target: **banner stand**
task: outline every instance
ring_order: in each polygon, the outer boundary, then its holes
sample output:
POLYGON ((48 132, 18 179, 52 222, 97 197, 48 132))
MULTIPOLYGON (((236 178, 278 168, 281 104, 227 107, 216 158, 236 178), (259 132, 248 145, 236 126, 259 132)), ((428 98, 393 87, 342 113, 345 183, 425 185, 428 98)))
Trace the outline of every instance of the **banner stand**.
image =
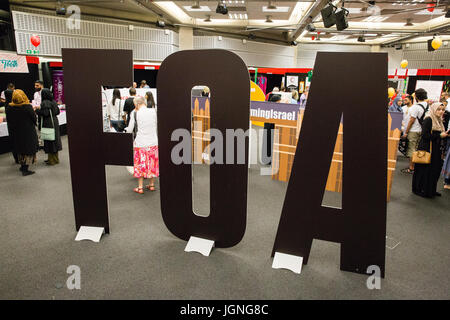
POLYGON ((197 237, 191 236, 186 246, 184 251, 187 252, 197 252, 205 256, 209 256, 215 243, 214 241, 201 238, 197 237))
POLYGON ((81 226, 79 230, 75 239, 75 241, 88 240, 90 240, 94 242, 99 242, 101 237, 105 232, 105 229, 102 227, 97 227, 81 226))
POLYGON ((303 261, 303 257, 277 252, 275 252, 274 258, 272 266, 273 269, 287 269, 297 274, 301 273, 303 261))

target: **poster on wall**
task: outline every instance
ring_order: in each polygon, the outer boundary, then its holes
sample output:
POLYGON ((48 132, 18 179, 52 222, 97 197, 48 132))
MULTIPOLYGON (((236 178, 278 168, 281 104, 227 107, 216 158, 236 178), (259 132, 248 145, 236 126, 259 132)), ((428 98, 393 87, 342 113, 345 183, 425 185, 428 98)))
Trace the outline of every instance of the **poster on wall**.
POLYGON ((5 73, 29 73, 27 62, 25 56, 20 56, 16 54, 12 53, 0 53, 0 72, 5 73))
POLYGON ((53 81, 53 85, 52 83, 53 89, 53 93, 55 101, 59 104, 64 104, 64 89, 63 82, 64 84, 63 71, 61 70, 54 70, 52 75, 53 81))
POLYGON ((299 83, 299 87, 298 91, 299 93, 303 93, 305 89, 305 81, 300 81, 299 83))
POLYGON ((287 77, 286 75, 287 81, 287 87, 290 88, 297 88, 298 86, 298 78, 300 77, 296 76, 288 75, 287 77))
POLYGON ((427 95, 429 100, 435 101, 439 101, 443 86, 444 82, 445 81, 425 80, 417 80, 416 85, 416 90, 420 88, 422 88, 427 91, 427 95))

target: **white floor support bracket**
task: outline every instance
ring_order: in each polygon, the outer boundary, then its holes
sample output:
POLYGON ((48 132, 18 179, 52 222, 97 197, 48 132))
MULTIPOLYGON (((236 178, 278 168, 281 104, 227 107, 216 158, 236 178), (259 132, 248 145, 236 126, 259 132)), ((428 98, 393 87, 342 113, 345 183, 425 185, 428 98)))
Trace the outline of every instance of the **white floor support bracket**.
POLYGON ((88 240, 90 240, 94 242, 99 242, 101 237, 102 236, 104 232, 104 228, 102 227, 97 227, 81 226, 79 230, 75 239, 75 241, 88 240))
POLYGON ((276 251, 274 257, 273 261, 272 268, 277 269, 287 269, 297 274, 301 273, 303 261, 303 257, 277 252, 276 251))
POLYGON ((211 251, 214 246, 214 241, 201 238, 197 237, 191 236, 186 246, 184 251, 187 252, 197 252, 205 256, 209 256, 211 251))

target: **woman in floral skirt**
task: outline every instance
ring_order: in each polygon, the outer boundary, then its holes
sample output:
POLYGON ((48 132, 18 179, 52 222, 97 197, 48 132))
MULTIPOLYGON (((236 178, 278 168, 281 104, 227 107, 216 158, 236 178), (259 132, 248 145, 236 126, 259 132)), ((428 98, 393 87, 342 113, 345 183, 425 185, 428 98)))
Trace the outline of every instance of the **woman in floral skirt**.
POLYGON ((155 108, 147 108, 147 102, 145 98, 141 97, 136 97, 134 100, 135 108, 130 115, 130 120, 129 125, 126 129, 127 133, 136 132, 134 143, 134 177, 138 178, 138 187, 133 189, 135 193, 144 194, 144 179, 150 179, 149 183, 145 188, 151 191, 155 191, 154 178, 159 177, 159 163, 158 150, 157 127, 157 117, 155 108))

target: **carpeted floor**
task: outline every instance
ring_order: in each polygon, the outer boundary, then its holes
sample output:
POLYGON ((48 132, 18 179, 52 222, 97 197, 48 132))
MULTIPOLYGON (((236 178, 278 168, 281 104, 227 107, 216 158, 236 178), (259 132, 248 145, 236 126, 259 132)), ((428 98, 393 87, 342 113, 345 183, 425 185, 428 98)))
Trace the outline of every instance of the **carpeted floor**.
MULTIPOLYGON (((246 235, 237 246, 227 249, 214 249, 210 257, 184 252, 185 242, 172 235, 165 226, 161 217, 158 191, 139 195, 132 192, 135 182, 123 166, 107 166, 107 177, 111 233, 103 237, 99 244, 88 241, 75 242, 75 229, 67 146, 67 137, 63 137, 64 149, 60 156, 61 164, 53 167, 43 165, 44 155, 40 153, 35 175, 22 177, 10 154, 0 155, 0 253, 0 299, 450 299, 450 277, 448 271, 450 260, 449 228, 450 224, 450 192, 442 189, 443 197, 432 199, 421 199, 410 192, 411 175, 402 174, 399 169, 406 166, 406 160, 400 157, 395 174, 391 200, 388 206, 387 243, 392 249, 386 249, 386 278, 382 281, 380 290, 368 290, 366 286, 367 276, 339 271, 339 244, 314 240, 309 262, 300 275, 284 270, 272 269, 270 256, 285 193, 286 183, 271 180, 269 176, 260 176, 258 168, 249 169, 248 220, 246 235), (67 267, 75 264, 81 268, 81 290, 70 290, 66 288, 67 267)), ((338 200, 339 195, 327 194, 326 201, 332 204, 338 200)), ((362 183, 361 187, 370 188, 370 184, 362 183)), ((198 181, 207 178, 199 176, 198 181)))

